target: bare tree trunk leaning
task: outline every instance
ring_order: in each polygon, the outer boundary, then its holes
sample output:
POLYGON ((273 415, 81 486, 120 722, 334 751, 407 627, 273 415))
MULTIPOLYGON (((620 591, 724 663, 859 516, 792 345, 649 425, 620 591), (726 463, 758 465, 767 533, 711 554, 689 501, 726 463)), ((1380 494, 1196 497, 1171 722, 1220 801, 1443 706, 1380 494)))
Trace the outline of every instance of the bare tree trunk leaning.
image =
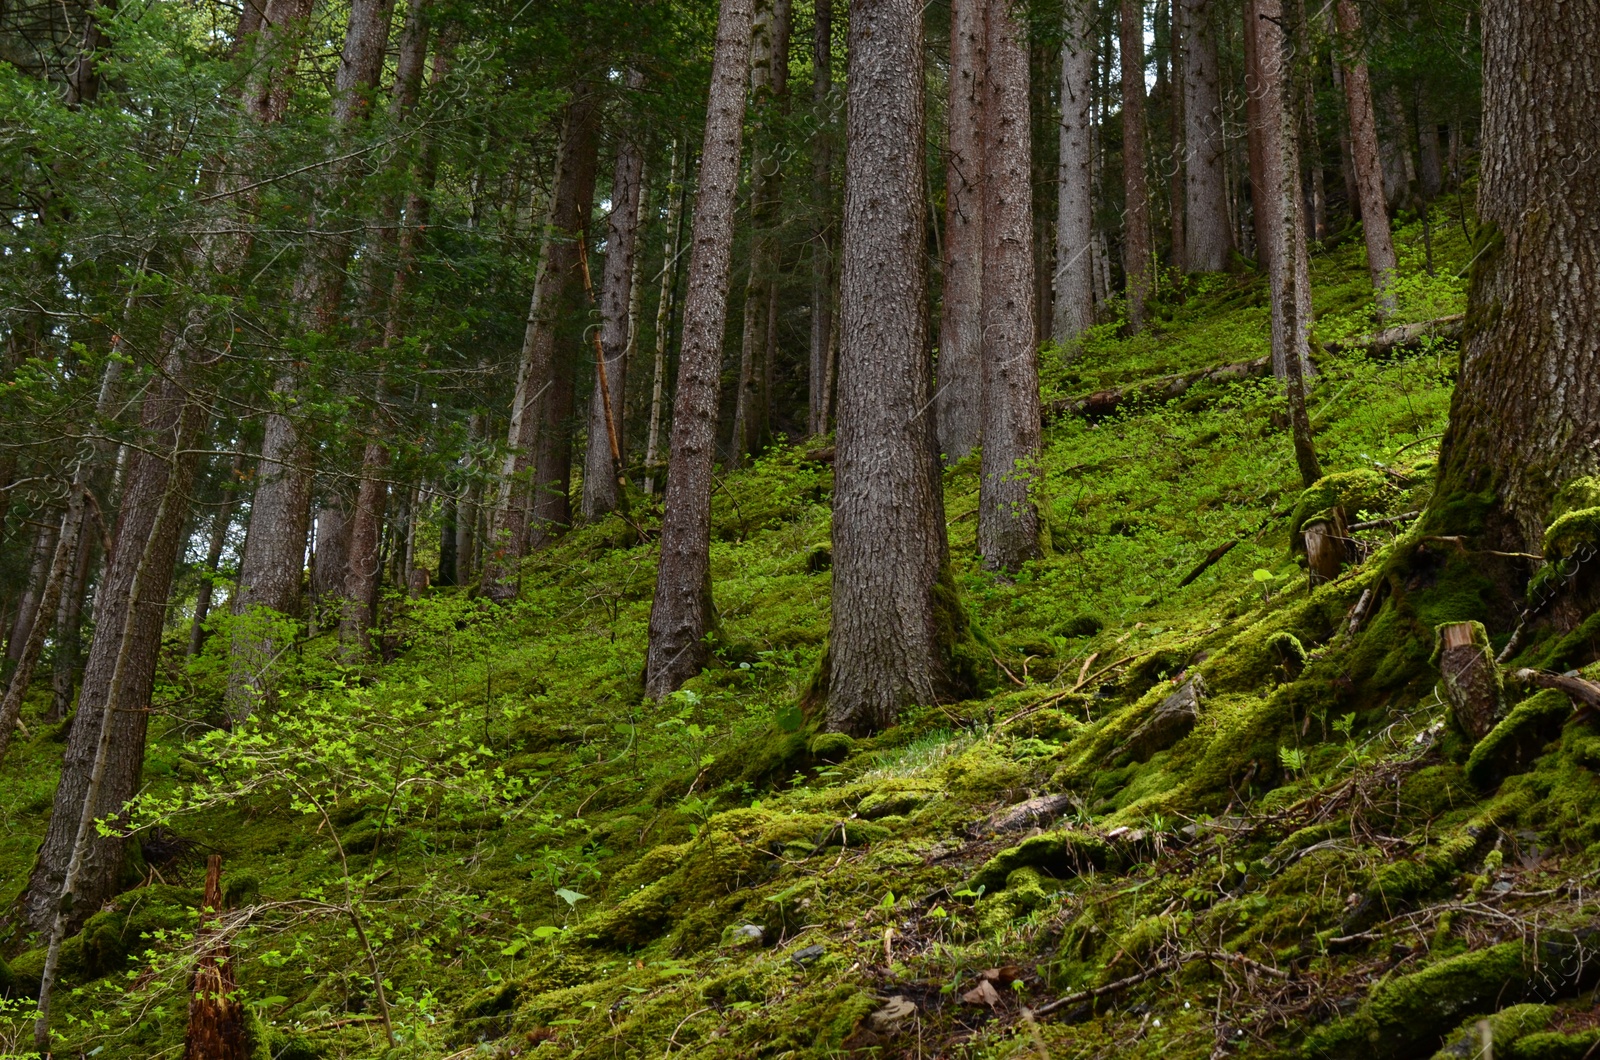
POLYGON ((751 0, 721 0, 693 227, 691 254, 673 418, 657 581, 651 610, 645 693, 658 699, 672 692, 704 665, 708 652, 705 637, 716 626, 709 571, 710 509, 720 390, 720 367, 740 167, 752 21, 751 0))

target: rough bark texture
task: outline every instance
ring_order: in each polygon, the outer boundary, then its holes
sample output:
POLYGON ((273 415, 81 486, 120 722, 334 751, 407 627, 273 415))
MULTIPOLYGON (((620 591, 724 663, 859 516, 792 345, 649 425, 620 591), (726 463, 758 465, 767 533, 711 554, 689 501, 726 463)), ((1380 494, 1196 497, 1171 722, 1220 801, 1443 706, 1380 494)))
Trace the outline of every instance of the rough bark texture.
MULTIPOLYGON (((1389 226, 1370 77, 1365 61, 1355 55, 1343 68, 1343 79, 1347 108, 1353 169, 1370 274, 1380 317, 1388 316, 1396 310, 1396 302, 1391 286, 1397 261, 1389 226)), ((1359 12, 1354 0, 1339 0, 1337 7, 1338 28, 1351 52, 1360 47, 1361 24, 1359 12)))
POLYGON ((678 274, 677 267, 681 237, 681 220, 686 190, 685 164, 680 158, 683 148, 680 141, 674 141, 667 192, 667 210, 664 226, 666 234, 655 324, 655 344, 651 398, 644 463, 644 489, 647 497, 656 491, 667 367, 678 274))
POLYGON ((1257 218, 1267 222, 1260 230, 1272 294, 1272 344, 1275 374, 1281 379, 1289 380, 1291 349, 1297 357, 1301 374, 1308 378, 1312 371, 1309 360, 1309 337, 1312 320, 1310 297, 1309 264, 1292 93, 1293 80, 1287 36, 1280 27, 1284 16, 1281 0, 1252 0, 1256 15, 1258 93, 1261 122, 1259 142, 1262 183, 1255 204, 1257 218))
POLYGON ((983 437, 977 542, 986 568, 1012 571, 1040 555, 1040 520, 1032 495, 1040 443, 1037 349, 1034 343, 1034 270, 1030 143, 1029 63, 1021 27, 1004 3, 986 6, 987 57, 984 90, 983 273, 981 291, 983 334, 983 437))
POLYGON ((57 635, 52 668, 52 702, 46 717, 46 724, 54 724, 64 719, 71 709, 82 660, 82 626, 90 577, 98 551, 96 538, 87 532, 80 535, 71 583, 63 594, 57 620, 57 635))
POLYGON ((1263 205, 1273 198, 1264 168, 1267 154, 1262 142, 1265 129, 1265 120, 1262 114, 1262 98, 1265 91, 1259 35, 1260 18, 1256 0, 1244 0, 1242 41, 1245 77, 1246 144, 1250 193, 1251 233, 1254 238, 1258 268, 1265 270, 1270 266, 1270 252, 1274 237, 1270 220, 1271 210, 1263 205))
MULTIPOLYGON (((626 127, 619 130, 611 193, 612 208, 607 228, 606 251, 600 293, 600 340, 604 355, 605 388, 601 384, 598 365, 589 407, 581 510, 587 520, 617 509, 619 489, 610 449, 612 433, 623 443, 623 401, 626 379, 626 358, 631 332, 629 311, 634 276, 643 181, 644 154, 635 130, 626 127), (606 392, 610 395, 611 426, 607 427, 606 392)), ((630 71, 629 86, 637 90, 642 84, 642 77, 630 71)))
POLYGON ((1446 695, 1457 723, 1470 740, 1476 742, 1486 736, 1494 727, 1501 713, 1501 679, 1481 626, 1473 622, 1442 624, 1438 629, 1438 662, 1446 695))
POLYGON ((720 367, 738 187, 752 18, 751 0, 721 0, 692 235, 693 242, 685 303, 657 581, 650 620, 645 693, 658 699, 673 691, 703 666, 709 651, 704 639, 715 623, 709 573, 710 511, 720 385, 720 367))
POLYGON ((557 355, 557 329, 577 278, 577 243, 592 205, 597 155, 598 101, 591 86, 579 84, 567 110, 553 196, 523 342, 518 379, 508 427, 508 453, 502 468, 499 495, 491 527, 491 554, 485 568, 484 588, 493 600, 505 601, 516 594, 516 567, 529 548, 555 529, 545 525, 548 520, 566 526, 567 476, 560 457, 571 452, 567 421, 572 406, 571 356, 557 355))
POLYGON ((1183 103, 1185 159, 1185 209, 1187 270, 1194 273, 1223 271, 1227 266, 1234 246, 1229 216, 1224 163, 1225 150, 1220 71, 1216 41, 1215 0, 1179 0, 1183 26, 1183 103))
POLYGON ((1169 128, 1171 149, 1169 163, 1169 199, 1170 267, 1181 272, 1190 272, 1188 261, 1186 211, 1186 181, 1185 82, 1182 20, 1183 12, 1177 0, 1162 0, 1162 9, 1168 16, 1168 52, 1170 56, 1170 79, 1160 87, 1169 101, 1169 128))
MULTIPOLYGON (((184 495, 194 466, 193 442, 204 423, 204 415, 187 401, 186 350, 180 348, 167 358, 165 378, 145 401, 140 427, 147 444, 130 448, 122 501, 97 606, 95 630, 50 821, 25 898, 26 920, 38 932, 50 929, 71 858, 109 695, 116 692, 111 721, 111 750, 91 813, 97 818, 115 815, 136 789, 142 767, 145 733, 167 603, 184 517, 179 505, 162 503, 167 494, 184 495), (131 598, 137 581, 138 599, 131 598)), ((123 840, 94 833, 88 838, 75 886, 75 900, 66 922, 73 932, 115 892, 122 865, 123 840)))
POLYGON ((808 377, 808 435, 816 437, 827 433, 830 411, 825 402, 829 347, 835 312, 833 295, 835 230, 832 171, 833 139, 831 126, 832 90, 832 0, 814 0, 813 77, 813 111, 818 127, 812 141, 812 204, 815 216, 812 246, 812 282, 808 377))
POLYGON ((55 547, 58 523, 49 517, 39 523, 34 539, 26 582, 19 596, 6 648, 5 661, 12 669, 20 658, 40 611, 40 603, 47 579, 55 547))
POLYGON ((208 862, 202 904, 200 942, 204 947, 197 961, 192 982, 183 1060, 246 1060, 250 1056, 246 1015, 240 999, 228 942, 214 926, 223 907, 221 880, 221 855, 210 855, 208 862))
POLYGON ((388 487, 385 477, 390 460, 389 448, 381 439, 373 438, 365 444, 361 473, 351 516, 346 574, 343 590, 343 612, 340 619, 340 640, 348 650, 363 654, 370 651, 370 630, 376 620, 376 607, 382 572, 380 551, 388 487))
POLYGON ((1484 9, 1484 120, 1479 207, 1485 243, 1474 268, 1460 375, 1441 452, 1439 482, 1429 520, 1437 532, 1474 533, 1491 548, 1540 554, 1553 496, 1565 482, 1600 471, 1600 305, 1594 294, 1600 279, 1600 176, 1592 161, 1600 151, 1600 68, 1592 59, 1600 45, 1600 10, 1555 0, 1489 0, 1484 9), (1481 526, 1464 514, 1461 502, 1469 493, 1478 495, 1481 526))
POLYGON ((981 149, 984 58, 985 54, 984 3, 980 0, 952 0, 950 76, 948 110, 948 148, 941 315, 937 375, 937 442, 947 462, 962 460, 978 446, 982 430, 982 329, 981 312, 983 222, 982 210, 983 154, 981 149))
POLYGON ((750 72, 752 130, 751 155, 751 249, 743 312, 740 367, 730 456, 736 465, 763 449, 770 440, 770 392, 779 258, 778 233, 782 178, 777 125, 781 118, 786 91, 791 0, 759 0, 753 21, 750 72))
POLYGON ((32 681, 47 635, 52 626, 64 586, 69 580, 85 518, 85 497, 81 466, 75 476, 66 511, 62 515, 37 603, 36 614, 20 651, 0 702, 0 761, 4 756, 19 718, 23 699, 32 681))
POLYGON ((1059 156, 1054 309, 1051 337, 1060 344, 1074 339, 1094 321, 1093 239, 1094 183, 1093 162, 1094 138, 1093 109, 1096 27, 1094 4, 1081 0, 1069 0, 1063 29, 1064 41, 1061 54, 1059 156))
POLYGON ((1146 121, 1145 117, 1144 0, 1121 0, 1120 42, 1124 188, 1124 261, 1129 328, 1135 335, 1144 328, 1146 302, 1153 289, 1154 265, 1152 257, 1149 187, 1145 166, 1146 121))
MULTIPOLYGON (((856 0, 850 18, 846 176, 843 246, 834 536, 832 624, 826 728, 859 735, 893 725, 902 706, 935 700, 943 682, 951 600, 941 585, 949 561, 933 427, 925 413, 933 388, 925 344, 922 23, 921 0, 856 0)), ((1024 242, 1021 253, 1031 261, 1031 244, 1024 242)))

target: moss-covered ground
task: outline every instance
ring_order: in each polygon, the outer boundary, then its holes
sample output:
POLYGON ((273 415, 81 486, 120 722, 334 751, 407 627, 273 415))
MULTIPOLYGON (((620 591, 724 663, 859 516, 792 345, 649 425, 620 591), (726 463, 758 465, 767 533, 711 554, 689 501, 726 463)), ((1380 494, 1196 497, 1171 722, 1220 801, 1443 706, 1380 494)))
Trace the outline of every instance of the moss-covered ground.
MULTIPOLYGON (((820 735, 800 707, 829 633, 830 468, 793 447, 718 481, 712 570, 723 629, 714 665, 666 702, 643 701, 639 685, 656 554, 615 520, 579 528, 525 565, 520 599, 503 610, 451 589, 394 610, 390 663, 346 669, 324 635, 274 664, 275 699, 233 733, 215 728, 217 669, 171 665, 159 691, 127 891, 69 944, 57 1030, 76 1056, 180 1057, 204 856, 223 855, 233 961, 260 1057, 961 1057, 1470 1056, 1583 1057, 1600 1037, 1592 947, 1600 848, 1600 735, 1553 691, 1531 698, 1509 685, 1506 723, 1475 750, 1454 727, 1432 659, 1438 623, 1481 620, 1499 650, 1511 626, 1471 555, 1398 525, 1356 533, 1355 561, 1339 580, 1310 590, 1290 537, 1296 520, 1337 503, 1353 521, 1411 513, 1425 504, 1458 354, 1442 343, 1375 362, 1359 352, 1321 356, 1311 411, 1324 468, 1338 477, 1302 497, 1280 397, 1270 380, 1196 387, 1175 403, 1050 424, 1042 463, 1053 554, 1009 580, 980 571, 975 555, 976 465, 946 472, 949 536, 963 600, 991 657, 984 698, 919 708, 871 740, 820 735), (1183 585, 1208 554, 1233 541, 1225 555, 1183 585)), ((1045 351, 1046 397, 1065 396, 1266 353, 1266 288, 1245 273, 1165 289, 1156 325, 1131 341, 1105 325, 1076 347, 1045 351)), ((25 714, 35 730, 0 770, 0 905, 19 895, 49 809, 64 732, 41 725, 42 689, 25 714)), ((1417 222, 1401 228, 1403 320, 1460 313, 1470 252, 1462 226, 1444 209, 1434 216, 1430 277, 1417 222)), ((1319 339, 1348 339, 1372 326, 1359 239, 1347 238, 1316 256, 1319 339)), ((12 925, 0 978, 11 998, 0 1051, 20 1050, 41 943, 12 925)), ((1533 664, 1560 646, 1564 665, 1594 669, 1595 645, 1534 632, 1513 664, 1533 664)))

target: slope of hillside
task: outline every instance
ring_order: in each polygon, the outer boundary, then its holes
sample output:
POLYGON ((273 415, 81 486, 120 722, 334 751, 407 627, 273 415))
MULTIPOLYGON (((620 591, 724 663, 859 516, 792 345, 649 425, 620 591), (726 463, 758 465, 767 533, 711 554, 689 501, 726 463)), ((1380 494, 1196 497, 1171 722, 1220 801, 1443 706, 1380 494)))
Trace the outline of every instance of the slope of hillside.
MULTIPOLYGON (((392 663, 349 670, 320 637, 275 662, 276 703, 233 733, 213 728, 220 677, 204 665, 167 674, 152 725, 146 792, 124 825, 143 829, 129 889, 68 945, 67 1036, 87 1056, 180 1056, 188 990, 205 856, 222 854, 233 962, 262 1057, 487 1057, 1158 1056, 1461 1056, 1584 1057, 1600 1040, 1590 948, 1600 800, 1600 738, 1561 692, 1506 688, 1514 712, 1474 746, 1452 720, 1433 655, 1435 626, 1482 616, 1473 558, 1411 531, 1447 415, 1456 350, 1441 338, 1373 357, 1348 340, 1368 330, 1360 242, 1346 240, 1315 260, 1319 338, 1348 352, 1323 352, 1311 410, 1327 481, 1301 494, 1278 390, 1270 379, 1202 381, 1171 401, 1136 399, 1105 419, 1063 413, 1045 432, 1052 555, 1011 581, 982 572, 974 559, 976 468, 970 460, 945 475, 951 548, 989 686, 983 699, 924 707, 867 741, 820 733, 803 707, 828 637, 829 468, 824 453, 786 448, 718 483, 712 569, 721 622, 716 664, 664 703, 643 702, 638 688, 655 555, 613 517, 527 562, 521 599, 505 610, 444 590, 395 612, 392 663), (1306 517, 1335 505, 1371 528, 1351 532, 1360 562, 1313 591, 1290 542, 1306 517)), ((1260 357, 1267 351, 1265 285, 1243 275, 1164 293, 1156 326, 1134 341, 1101 327, 1079 348, 1045 353, 1047 399, 1260 357)), ((0 903, 20 894, 51 796, 64 733, 38 726, 0 771, 0 903)), ((1418 224, 1401 229, 1403 320, 1429 321, 1462 311, 1467 236, 1444 211, 1434 218, 1429 276, 1418 224)), ((11 993, 0 1053, 17 1049, 43 952, 14 929, 0 977, 11 993)), ((1512 664, 1595 671, 1594 619, 1569 639, 1529 637, 1512 664)))

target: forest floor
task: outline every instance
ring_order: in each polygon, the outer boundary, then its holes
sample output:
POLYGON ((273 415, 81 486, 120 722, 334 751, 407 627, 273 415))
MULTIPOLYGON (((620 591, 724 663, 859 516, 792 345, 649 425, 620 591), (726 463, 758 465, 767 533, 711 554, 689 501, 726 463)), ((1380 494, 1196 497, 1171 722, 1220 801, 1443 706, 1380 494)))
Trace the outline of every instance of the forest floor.
MULTIPOLYGON (((169 672, 157 694, 130 889, 68 944, 61 1033, 77 1056, 180 1057, 184 1025, 205 855, 222 854, 234 966, 262 1057, 964 1057, 1479 1056, 1554 1058, 1600 1055, 1591 937, 1600 825, 1600 735, 1555 691, 1529 696, 1476 747, 1453 726, 1431 655, 1436 624, 1488 618, 1472 558, 1419 539, 1404 521, 1352 534, 1364 559, 1313 592, 1290 543, 1299 519, 1337 503, 1365 522, 1415 511, 1425 504, 1458 356, 1446 340, 1385 355, 1322 353, 1310 409, 1327 481, 1302 496, 1280 394, 1270 379, 1201 382, 1172 402, 1144 400, 1096 422, 1066 414, 1047 425, 1043 466, 1053 553, 1011 580, 983 572, 975 560, 976 462, 945 474, 952 560, 993 681, 982 698, 921 708, 871 740, 821 734, 797 705, 817 672, 829 626, 830 467, 791 447, 718 481, 712 567, 723 632, 714 666, 664 703, 644 703, 639 688, 656 554, 613 519, 579 529, 526 564, 521 599, 503 611, 455 591, 435 591, 395 621, 396 659, 366 671, 341 668, 326 636, 275 663, 276 701, 232 733, 215 728, 217 660, 169 672), (1369 589, 1381 600, 1352 632, 1351 613, 1369 589)), ((1153 328, 1127 341, 1109 325, 1043 360, 1046 401, 1266 354, 1267 290, 1248 273, 1164 291, 1153 328)), ((20 893, 50 805, 64 734, 39 725, 0 770, 0 908, 20 893)), ((1426 235, 1415 220, 1398 228, 1403 321, 1433 320, 1464 310, 1469 222, 1441 204, 1426 235)), ((1361 241, 1347 235, 1313 262, 1319 340, 1331 344, 1371 330, 1361 241)), ((20 1047, 40 941, 13 933, 0 979, 13 995, 0 1052, 20 1047)), ((1596 658, 1593 618, 1576 637, 1531 639, 1513 662, 1561 670, 1596 658)))

